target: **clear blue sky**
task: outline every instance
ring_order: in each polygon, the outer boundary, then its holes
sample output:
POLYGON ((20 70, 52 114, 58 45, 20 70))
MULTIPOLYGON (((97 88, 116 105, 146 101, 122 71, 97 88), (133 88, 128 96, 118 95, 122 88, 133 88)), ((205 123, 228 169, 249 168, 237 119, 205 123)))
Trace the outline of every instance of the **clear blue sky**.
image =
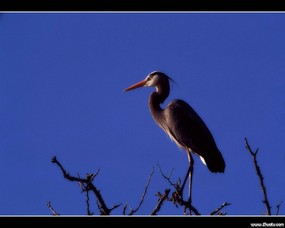
MULTIPOLYGON (((188 165, 186 153, 178 148, 154 122, 149 112, 147 101, 152 88, 144 88, 126 93, 123 89, 144 78, 153 70, 163 71, 175 80, 169 99, 180 98, 189 103, 202 117, 212 132, 227 164, 225 174, 211 174, 196 156, 193 190, 193 203, 201 213, 208 214, 225 201, 233 204, 224 210, 233 215, 252 215, 265 213, 259 184, 251 158, 244 145, 244 137, 248 137, 251 147, 260 149, 258 157, 274 212, 276 204, 285 199, 285 45, 285 14, 258 13, 61 13, 9 13, 0 15, 0 151, 1 155, 0 164, 1 181, 0 196, 0 214, 49 215, 50 211, 45 204, 49 200, 60 214, 86 214, 85 195, 80 193, 79 185, 64 180, 61 171, 49 161, 54 154, 71 174, 84 176, 88 172, 101 171, 94 183, 100 190, 108 205, 127 202, 133 207, 137 206, 153 165, 156 169, 145 200, 138 214, 149 214, 157 203, 156 193, 169 187, 168 183, 162 178, 156 166, 157 161, 167 174, 173 168, 173 180, 184 177, 188 165)), ((177 209, 170 203, 166 203, 159 214, 183 214, 182 208, 177 209)), ((98 214, 96 206, 93 201, 91 210, 98 214)), ((113 213, 122 214, 122 207, 113 213)), ((279 212, 285 214, 284 205, 279 212)))

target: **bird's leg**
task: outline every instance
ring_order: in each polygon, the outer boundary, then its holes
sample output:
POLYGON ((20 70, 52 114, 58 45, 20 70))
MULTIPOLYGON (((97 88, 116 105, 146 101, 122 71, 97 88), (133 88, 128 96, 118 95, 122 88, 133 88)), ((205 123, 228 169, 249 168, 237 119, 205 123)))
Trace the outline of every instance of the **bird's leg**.
MULTIPOLYGON (((192 182, 193 178, 194 164, 194 160, 191 154, 191 152, 189 148, 186 148, 186 150, 189 162, 189 167, 188 169, 182 185, 180 191, 182 198, 183 196, 183 191, 188 178, 189 178, 189 190, 188 194, 189 198, 188 201, 191 206, 192 204, 192 182)), ((186 214, 186 208, 184 208, 184 214, 186 214)), ((191 216, 192 212, 190 208, 189 207, 190 213, 191 216)))
POLYGON ((189 162, 189 167, 188 169, 182 185, 180 190, 182 194, 184 189, 184 188, 188 178, 189 178, 189 191, 188 193, 190 205, 192 202, 192 182, 193 176, 194 164, 194 160, 191 154, 190 149, 186 148, 186 150, 189 162))
POLYGON ((180 190, 181 194, 182 194, 186 183, 189 176, 190 170, 191 172, 191 167, 190 164, 185 177, 182 185, 180 190))
POLYGON ((192 202, 192 182, 193 178, 194 166, 194 160, 191 154, 190 149, 187 149, 188 154, 189 166, 189 193, 188 197, 189 195, 189 199, 188 201, 190 204, 191 206, 192 202))

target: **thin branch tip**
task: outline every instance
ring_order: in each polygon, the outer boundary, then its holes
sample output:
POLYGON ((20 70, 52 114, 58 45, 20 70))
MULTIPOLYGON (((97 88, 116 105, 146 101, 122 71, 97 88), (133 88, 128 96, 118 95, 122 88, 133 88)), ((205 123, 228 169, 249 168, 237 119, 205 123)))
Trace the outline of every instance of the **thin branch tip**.
POLYGON ((245 137, 245 142, 246 146, 245 146, 249 153, 251 154, 253 161, 257 176, 258 176, 261 188, 263 194, 263 198, 262 202, 265 204, 267 211, 267 215, 271 215, 271 207, 268 199, 266 185, 265 187, 264 181, 264 177, 258 164, 257 157, 258 149, 258 147, 254 153, 250 146, 247 139, 245 137))
POLYGON ((226 207, 231 205, 231 203, 225 202, 223 204, 212 212, 211 211, 210 215, 226 215, 226 212, 221 212, 222 209, 226 207))
POLYGON ((276 205, 276 215, 279 215, 279 211, 281 206, 283 202, 282 200, 280 203, 276 205))
POLYGON ((51 159, 52 164, 53 163, 56 163, 57 161, 56 155, 55 157, 54 155, 51 159))
POLYGON ((130 211, 129 215, 133 215, 135 213, 139 210, 141 206, 144 201, 148 188, 150 184, 150 182, 154 173, 154 167, 153 167, 151 172, 148 178, 145 188, 140 201, 137 207, 138 208, 133 209, 132 207, 131 209, 131 213, 130 211))
POLYGON ((56 212, 56 211, 52 206, 50 201, 49 201, 47 202, 46 203, 47 207, 51 210, 52 214, 53 215, 57 216, 60 214, 56 212))
MULTIPOLYGON (((100 171, 98 171, 94 174, 87 174, 86 178, 80 178, 79 174, 78 173, 78 177, 72 176, 67 172, 58 160, 54 156, 53 160, 55 164, 59 167, 65 179, 66 179, 72 182, 79 182, 82 190, 86 191, 87 193, 86 198, 86 202, 88 202, 89 202, 89 197, 88 192, 91 191, 93 192, 96 198, 96 203, 100 212, 101 215, 109 215, 112 210, 108 208, 100 192, 92 182, 94 178, 98 173, 100 171)), ((90 212, 89 208, 88 203, 87 204, 87 214, 91 214, 93 212, 90 212)))
POLYGON ((170 192, 170 189, 166 189, 164 194, 163 195, 159 192, 158 191, 157 196, 159 196, 158 202, 156 206, 152 212, 151 211, 151 215, 157 215, 157 214, 160 210, 164 201, 168 199, 168 196, 170 192))

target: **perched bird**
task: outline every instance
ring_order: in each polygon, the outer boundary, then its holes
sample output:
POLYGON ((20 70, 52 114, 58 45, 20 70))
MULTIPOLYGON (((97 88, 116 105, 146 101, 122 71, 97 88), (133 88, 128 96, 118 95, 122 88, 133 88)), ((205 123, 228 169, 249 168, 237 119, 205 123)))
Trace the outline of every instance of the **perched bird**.
POLYGON ((183 148, 186 150, 190 164, 189 172, 190 182, 190 198, 191 196, 191 192, 193 169, 193 165, 194 161, 191 155, 191 153, 198 155, 211 172, 217 173, 218 172, 224 172, 225 168, 225 162, 221 153, 218 148, 210 131, 204 122, 191 106, 184 101, 179 99, 170 102, 165 109, 162 109, 160 105, 165 101, 169 94, 170 90, 170 77, 163 73, 158 71, 154 71, 148 75, 145 79, 125 89, 127 91, 142 87, 155 87, 157 90, 150 95, 148 103, 150 111, 154 120, 178 146, 183 148))

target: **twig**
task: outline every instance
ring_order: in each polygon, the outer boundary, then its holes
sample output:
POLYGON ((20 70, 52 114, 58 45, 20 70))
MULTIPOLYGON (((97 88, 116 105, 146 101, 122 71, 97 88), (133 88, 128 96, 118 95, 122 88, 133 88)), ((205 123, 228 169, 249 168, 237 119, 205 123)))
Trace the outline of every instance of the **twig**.
POLYGON ((281 204, 284 202, 282 201, 277 205, 276 206, 276 215, 279 215, 279 210, 281 206, 281 204))
POLYGON ((128 204, 129 203, 126 203, 123 208, 123 215, 126 215, 126 211, 128 204))
POLYGON ((154 173, 154 167, 153 167, 148 179, 148 180, 143 193, 140 201, 139 204, 136 209, 131 208, 131 213, 130 211, 129 215, 132 215, 138 211, 141 206, 143 202, 149 186, 151 179, 154 173))
POLYGON ((100 212, 101 215, 105 214, 104 213, 104 211, 100 205, 98 201, 98 199, 96 199, 96 203, 97 207, 100 212))
POLYGON ((87 215, 93 215, 93 214, 90 210, 89 197, 89 191, 86 191, 86 199, 87 211, 87 215))
MULTIPOLYGON (((195 215, 200 215, 199 211, 195 208, 189 200, 185 201, 183 198, 183 191, 181 187, 180 186, 181 182, 180 178, 176 183, 174 183, 170 180, 170 176, 172 172, 172 170, 169 176, 167 176, 163 173, 161 168, 159 164, 157 164, 159 168, 160 172, 164 179, 166 179, 171 186, 174 187, 175 191, 172 194, 172 198, 171 198, 167 201, 172 201, 177 207, 177 204, 184 206, 184 211, 185 213, 188 208, 190 212, 193 211, 195 215)), ((186 179, 188 178, 188 170, 187 172, 186 179)), ((185 183, 185 180, 184 181, 185 183)))
POLYGON ((212 212, 211 211, 210 215, 216 215, 225 207, 231 205, 231 203, 225 202, 223 204, 212 212))
MULTIPOLYGON (((87 215, 92 215, 94 214, 90 211, 89 194, 90 189, 89 188, 89 184, 92 182, 99 172, 99 170, 94 174, 88 174, 86 175, 86 179, 90 181, 87 184, 87 185, 81 182, 78 182, 82 190, 82 192, 86 192, 86 203, 87 211, 87 215)), ((80 178, 79 172, 78 174, 78 178, 80 178)))
POLYGON ((258 147, 254 153, 250 146, 248 142, 247 138, 245 138, 246 149, 249 151, 252 156, 256 172, 258 176, 260 183, 261 188, 263 193, 263 196, 264 198, 262 202, 265 204, 267 211, 267 215, 271 215, 271 207, 269 201, 268 202, 267 191, 264 182, 264 178, 261 172, 260 168, 258 164, 257 159, 258 147))
POLYGON ((184 212, 186 215, 186 210, 189 209, 189 211, 193 211, 195 215, 201 215, 197 209, 193 206, 189 200, 185 201, 183 198, 183 195, 181 191, 175 190, 177 191, 172 194, 172 199, 171 199, 176 206, 176 202, 177 203, 182 206, 184 206, 184 212))
POLYGON ((101 215, 109 215, 113 209, 117 208, 118 207, 114 207, 110 209, 107 206, 99 190, 94 186, 92 182, 96 176, 99 172, 99 170, 94 174, 87 174, 87 177, 85 178, 75 177, 70 175, 63 167, 56 157, 54 156, 52 159, 52 163, 55 163, 61 170, 63 174, 64 178, 65 178, 70 181, 74 181, 78 182, 82 185, 83 191, 87 191, 92 190, 95 195, 97 199, 97 204, 101 215))
POLYGON ((161 208, 162 205, 165 200, 167 199, 170 192, 170 189, 166 189, 164 194, 163 195, 160 193, 158 193, 159 198, 158 202, 156 206, 152 212, 151 215, 157 215, 157 214, 161 208))
MULTIPOLYGON (((173 169, 171 170, 169 175, 167 176, 164 174, 158 162, 157 165, 161 174, 163 177, 163 178, 167 180, 171 186, 176 187, 177 186, 177 183, 173 183, 170 179, 171 175, 172 175, 173 169)), ((178 184, 180 184, 180 180, 178 181, 179 183, 178 184)))
POLYGON ((46 204, 47 206, 51 211, 53 215, 58 216, 59 215, 52 206, 51 203, 52 202, 47 202, 46 204))
POLYGON ((121 206, 123 204, 121 203, 119 204, 117 204, 110 208, 110 212, 111 211, 121 206))

